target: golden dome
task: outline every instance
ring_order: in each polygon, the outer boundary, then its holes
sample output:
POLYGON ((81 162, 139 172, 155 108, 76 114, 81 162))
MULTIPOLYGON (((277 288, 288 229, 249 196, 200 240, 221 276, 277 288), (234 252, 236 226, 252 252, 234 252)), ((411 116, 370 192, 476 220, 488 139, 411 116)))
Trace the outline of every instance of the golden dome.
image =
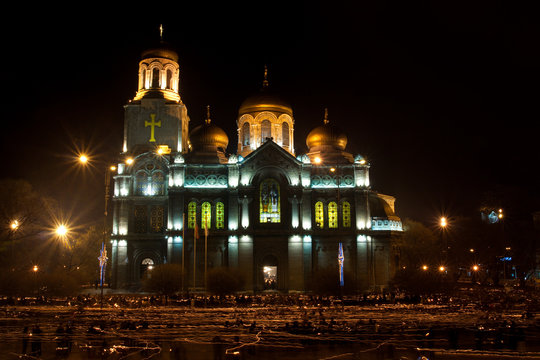
POLYGON ((325 109, 325 115, 324 124, 315 128, 311 130, 306 139, 306 144, 309 149, 318 147, 323 146, 330 146, 336 149, 341 150, 345 150, 347 143, 347 137, 345 133, 340 129, 336 126, 330 124, 327 118, 327 112, 325 109))
POLYGON ((177 52, 172 49, 166 42, 161 41, 159 46, 150 48, 142 52, 141 59, 156 58, 163 58, 171 60, 178 63, 179 57, 177 52))
POLYGON ((191 131, 189 135, 191 144, 194 150, 207 150, 210 148, 212 149, 225 151, 228 145, 229 140, 227 134, 218 126, 212 124, 208 113, 208 116, 204 123, 196 127, 191 131))
POLYGON ((239 109, 239 115, 241 115, 254 112, 271 111, 287 114, 292 117, 292 109, 290 105, 279 97, 278 95, 273 93, 269 90, 267 77, 268 73, 267 68, 265 65, 263 85, 260 91, 244 100, 239 109))
POLYGON ((288 115, 292 116, 292 109, 290 105, 276 95, 269 93, 265 88, 262 91, 247 98, 241 105, 239 109, 239 115, 241 115, 254 112, 271 111, 288 114, 288 115))

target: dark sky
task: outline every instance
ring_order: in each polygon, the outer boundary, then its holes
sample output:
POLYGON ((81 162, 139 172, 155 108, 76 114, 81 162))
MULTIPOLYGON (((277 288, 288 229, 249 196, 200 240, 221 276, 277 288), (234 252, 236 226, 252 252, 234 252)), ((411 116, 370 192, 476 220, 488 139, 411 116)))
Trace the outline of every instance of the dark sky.
POLYGON ((374 189, 397 197, 397 215, 428 222, 443 212, 453 215, 470 215, 480 204, 483 191, 498 185, 519 188, 530 201, 538 198, 539 171, 537 91, 540 59, 538 47, 539 24, 532 10, 514 2, 492 1, 469 2, 345 2, 333 1, 297 3, 276 1, 264 3, 204 2, 189 5, 176 3, 166 8, 133 8, 114 13, 104 8, 60 9, 14 9, 10 22, 2 23, 2 128, 3 176, 27 179, 36 187, 59 199, 77 221, 100 216, 103 196, 103 166, 82 171, 70 159, 78 149, 86 149, 102 161, 114 158, 121 149, 124 104, 135 95, 140 52, 159 37, 159 24, 164 26, 164 39, 176 48, 180 57, 180 92, 194 126, 203 121, 207 103, 212 107, 212 120, 229 134, 229 152, 236 151, 236 116, 240 103, 261 85, 264 65, 268 65, 270 85, 292 104, 295 120, 295 144, 298 155, 306 151, 305 138, 309 131, 322 123, 325 106, 329 109, 329 120, 348 132, 348 152, 365 155, 371 162, 371 182, 374 189))

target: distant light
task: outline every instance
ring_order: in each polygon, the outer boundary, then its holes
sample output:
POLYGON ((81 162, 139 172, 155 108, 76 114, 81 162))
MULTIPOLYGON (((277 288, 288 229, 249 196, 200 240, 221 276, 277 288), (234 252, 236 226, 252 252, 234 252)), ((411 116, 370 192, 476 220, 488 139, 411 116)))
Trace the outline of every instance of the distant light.
POLYGON ((474 253, 475 250, 472 248, 469 250, 471 253, 474 253))
POLYGON ((337 170, 333 167, 331 168, 330 169, 331 172, 335 172, 337 170))
POLYGON ((88 158, 87 156, 83 154, 84 155, 80 155, 79 157, 79 161, 84 164, 86 164, 88 162, 88 158))
POLYGON ((39 270, 39 267, 36 265, 34 265, 32 269, 35 273, 36 272, 39 270))
POLYGON ((362 165, 365 165, 366 164, 366 160, 362 159, 362 161, 361 159, 359 163, 362 165))
POLYGON ((427 271, 428 270, 428 266, 427 265, 423 265, 422 268, 422 270, 427 271))
POLYGON ((316 164, 320 164, 322 160, 321 159, 320 157, 315 157, 314 161, 316 164))
POLYGON ((10 227, 13 231, 17 230, 20 225, 18 221, 19 220, 13 220, 10 225, 10 227))
POLYGON ((439 269, 440 272, 443 272, 447 269, 443 266, 440 266, 439 269))
POLYGON ((478 265, 475 265, 472 267, 473 271, 478 271, 479 269, 478 265))
POLYGON ((57 235, 61 236, 65 236, 66 235, 68 231, 65 225, 61 225, 57 227, 56 231, 57 235))
POLYGON ((116 166, 112 165, 112 167, 111 165, 109 169, 112 171, 116 171, 117 167, 116 169, 116 166))
POLYGON ((131 165, 134 161, 134 159, 130 157, 131 158, 127 158, 126 160, 126 164, 131 165))
POLYGON ((445 217, 441 217, 440 222, 440 226, 444 228, 447 226, 447 219, 445 217))

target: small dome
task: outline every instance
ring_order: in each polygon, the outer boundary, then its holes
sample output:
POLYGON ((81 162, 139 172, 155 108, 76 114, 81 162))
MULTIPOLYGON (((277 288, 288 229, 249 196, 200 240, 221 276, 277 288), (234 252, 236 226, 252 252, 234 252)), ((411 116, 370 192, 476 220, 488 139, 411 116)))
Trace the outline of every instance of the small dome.
POLYGON ((347 143, 347 137, 345 133, 340 129, 337 126, 331 125, 327 119, 327 113, 325 110, 325 117, 324 124, 315 128, 311 130, 306 139, 306 144, 308 147, 310 149, 322 146, 330 146, 336 149, 341 150, 345 150, 347 143))
POLYGON ((241 105, 239 109, 239 114, 241 115, 253 112, 272 111, 276 112, 285 113, 292 116, 292 109, 290 105, 278 96, 269 92, 265 87, 260 92, 253 95, 247 98, 241 105))
POLYGON ((194 128, 189 135, 191 144, 194 150, 208 150, 212 149, 225 151, 229 140, 224 130, 217 126, 211 123, 210 116, 210 107, 207 105, 207 118, 204 123, 194 128))

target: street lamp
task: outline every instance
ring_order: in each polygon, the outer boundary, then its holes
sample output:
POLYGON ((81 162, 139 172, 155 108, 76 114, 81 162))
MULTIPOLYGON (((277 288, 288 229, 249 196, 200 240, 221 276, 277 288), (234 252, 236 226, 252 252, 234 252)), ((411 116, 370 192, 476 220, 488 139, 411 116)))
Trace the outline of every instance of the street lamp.
MULTIPOLYGON (((105 274, 106 265, 108 258, 105 244, 107 240, 107 230, 108 208, 108 204, 110 196, 111 174, 117 170, 116 166, 108 164, 105 169, 105 180, 104 182, 105 186, 103 228, 103 236, 102 245, 98 259, 100 268, 100 285, 101 289, 100 302, 102 309, 103 303, 103 289, 105 274)), ((85 155, 79 156, 79 160, 81 164, 85 165, 89 160, 85 155)), ((126 159, 126 164, 131 165, 135 161, 131 157, 126 159)))
POLYGON ((441 244, 444 243, 445 249, 444 248, 445 257, 445 261, 448 262, 448 241, 446 236, 445 235, 445 231, 448 225, 448 222, 446 217, 441 217, 439 223, 439 225, 441 229, 441 244))
POLYGON ((423 271, 427 271, 428 270, 428 266, 427 265, 423 265, 422 268, 423 271))
POLYGON ((68 231, 67 227, 64 225, 62 224, 58 226, 55 231, 57 235, 61 236, 62 237, 66 236, 66 235, 68 231))

